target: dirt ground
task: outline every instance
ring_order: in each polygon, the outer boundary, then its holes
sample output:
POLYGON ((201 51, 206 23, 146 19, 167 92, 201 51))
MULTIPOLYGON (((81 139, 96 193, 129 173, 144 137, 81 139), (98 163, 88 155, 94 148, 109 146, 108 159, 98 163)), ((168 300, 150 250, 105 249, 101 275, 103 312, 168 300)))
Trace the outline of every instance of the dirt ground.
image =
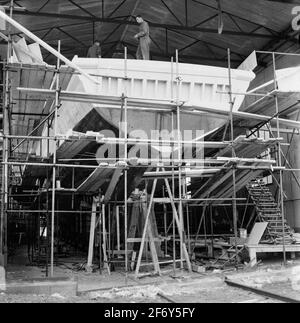
MULTIPOLYGON (((237 282, 250 286, 266 290, 300 300, 300 261, 292 261, 284 269, 280 263, 262 265, 254 270, 219 272, 203 274, 194 273, 190 274, 184 271, 177 271, 174 278, 172 270, 165 270, 162 277, 145 277, 136 281, 131 273, 126 278, 124 274, 114 272, 110 276, 104 271, 101 276, 99 272, 89 274, 83 271, 75 272, 63 266, 55 268, 56 277, 69 277, 78 281, 78 296, 74 297, 64 296, 58 293, 51 295, 9 295, 4 293, 0 293, 0 303, 271 303, 281 303, 276 300, 267 298, 238 288, 229 287, 224 281, 225 277, 237 282)), ((26 278, 33 278, 46 277, 43 269, 36 267, 28 267, 10 266, 7 276, 9 280, 16 281, 26 278)))
POLYGON ((220 279, 210 279, 210 282, 199 279, 191 282, 177 283, 172 286, 165 284, 154 287, 153 285, 133 287, 128 287, 103 291, 97 291, 80 294, 76 297, 65 297, 59 294, 54 294, 50 296, 42 295, 12 295, 0 294, 0 303, 146 303, 150 304, 155 303, 225 303, 272 303, 276 301, 269 300, 251 293, 229 287, 220 279), (166 286, 169 287, 166 293, 166 286))
MULTIPOLYGON (((162 276, 145 276, 136 280, 132 272, 126 276, 122 270, 113 271, 110 276, 105 269, 99 272, 99 268, 92 273, 88 273, 78 266, 78 259, 67 260, 58 263, 54 271, 56 278, 68 278, 78 282, 78 291, 77 296, 67 296, 62 293, 56 293, 52 295, 15 295, 0 293, 0 303, 275 303, 279 301, 254 294, 241 289, 228 286, 225 282, 226 278, 242 284, 266 290, 300 300, 300 259, 289 261, 286 267, 282 267, 282 258, 269 260, 265 259, 256 269, 246 269, 237 271, 233 268, 226 271, 217 271, 205 273, 190 273, 178 270, 174 273, 171 266, 163 268, 162 276)), ((26 263, 26 259, 16 259, 14 263, 9 265, 7 269, 7 283, 33 279, 46 278, 45 268, 20 265, 21 262, 26 263)), ((25 257, 21 252, 20 257, 25 257)))
MULTIPOLYGON (((101 297, 95 298, 88 294, 80 296, 66 298, 60 295, 54 295, 50 296, 42 295, 5 295, 4 293, 0 295, 0 303, 149 303, 147 304, 167 303, 172 304, 165 299, 158 296, 151 298, 146 296, 142 298, 120 296, 109 298, 101 297)), ((220 287, 216 287, 208 289, 199 289, 197 293, 193 292, 183 295, 172 296, 173 302, 190 304, 193 303, 273 303, 277 301, 267 300, 254 294, 249 293, 224 286, 220 287)))

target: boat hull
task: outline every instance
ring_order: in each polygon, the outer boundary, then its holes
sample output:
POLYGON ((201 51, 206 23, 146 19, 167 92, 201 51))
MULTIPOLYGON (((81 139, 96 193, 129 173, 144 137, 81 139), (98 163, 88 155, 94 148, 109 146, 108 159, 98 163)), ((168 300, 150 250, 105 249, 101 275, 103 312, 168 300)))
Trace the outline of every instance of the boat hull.
MULTIPOLYGON (((151 136, 152 131, 177 129, 176 120, 172 114, 159 108, 159 101, 163 105, 177 101, 182 104, 181 125, 181 131, 188 130, 193 132, 195 137, 201 132, 205 134, 221 127, 227 122, 226 118, 215 115, 211 116, 207 113, 192 114, 184 109, 185 105, 210 108, 213 113, 214 109, 230 110, 229 97, 227 93, 229 89, 228 69, 207 66, 184 64, 178 64, 178 74, 175 73, 175 64, 173 64, 173 73, 171 63, 165 62, 128 60, 126 74, 124 60, 118 59, 97 59, 75 58, 73 62, 88 73, 96 75, 95 78, 98 83, 94 83, 82 76, 77 75, 72 78, 67 90, 71 92, 82 92, 93 95, 102 95, 120 98, 125 95, 129 97, 147 101, 148 105, 158 106, 150 111, 145 111, 142 106, 133 108, 128 104, 128 132, 140 130, 151 136)), ((58 121, 58 130, 63 134, 76 126, 84 116, 94 109, 105 120, 118 128, 121 120, 122 105, 121 98, 118 106, 103 104, 64 102, 60 112, 60 117, 58 121)), ((245 92, 255 76, 251 71, 233 70, 232 75, 233 92, 245 92)), ((238 110, 244 99, 241 95, 234 98, 234 110, 238 110)))

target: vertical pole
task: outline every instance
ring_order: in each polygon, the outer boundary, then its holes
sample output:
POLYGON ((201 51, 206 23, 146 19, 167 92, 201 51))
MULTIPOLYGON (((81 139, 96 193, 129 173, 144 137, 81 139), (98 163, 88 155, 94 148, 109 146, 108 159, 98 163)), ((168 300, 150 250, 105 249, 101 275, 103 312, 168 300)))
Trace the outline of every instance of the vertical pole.
MULTIPOLYGON (((175 278, 176 272, 176 240, 175 219, 175 215, 174 210, 172 210, 173 218, 172 216, 173 225, 172 229, 173 239, 173 272, 175 278)), ((171 102, 175 101, 174 100, 174 59, 172 56, 171 61, 171 85, 170 83, 171 89, 170 88, 171 93, 171 102)), ((175 196, 175 169, 174 159, 172 159, 172 191, 173 199, 175 196)), ((172 111, 171 114, 171 118, 172 118, 171 122, 172 126, 172 135, 174 136, 175 123, 174 119, 175 119, 174 115, 174 111, 172 111)), ((172 142, 172 154, 174 157, 174 145, 172 142)), ((175 141, 175 137, 172 137, 173 141, 175 141)))
POLYGON ((179 180, 178 184, 179 188, 179 207, 180 225, 179 230, 181 230, 180 239, 180 259, 181 269, 183 269, 183 261, 182 263, 183 255, 183 236, 184 232, 183 227, 183 214, 182 193, 182 157, 181 136, 181 126, 180 105, 179 100, 180 92, 179 94, 180 88, 179 63, 179 52, 180 51, 176 50, 176 94, 177 116, 177 130, 178 150, 179 172, 179 180))
POLYGON ((154 248, 151 248, 151 251, 152 259, 156 272, 160 273, 159 266, 157 256, 158 255, 153 254, 153 251, 156 250, 155 247, 152 232, 150 236, 151 228, 149 223, 152 207, 154 199, 155 192, 158 180, 156 178, 153 183, 150 199, 148 207, 145 211, 146 211, 146 214, 144 214, 145 218, 145 223, 143 231, 141 243, 139 251, 136 269, 135 273, 136 277, 138 277, 139 271, 141 264, 143 252, 145 244, 145 241, 147 237, 154 248))
MULTIPOLYGON (((6 208, 5 204, 6 196, 6 187, 7 175, 6 177, 7 170, 7 166, 5 163, 2 167, 3 171, 2 180, 1 204, 0 235, 0 255, 3 259, 0 259, 0 265, 6 266, 5 265, 5 228, 6 208)), ((8 140, 6 136, 8 134, 7 129, 8 131, 8 113, 7 109, 8 101, 7 94, 8 96, 8 72, 7 67, 4 63, 3 74, 3 80, 4 84, 3 89, 3 136, 4 134, 3 143, 3 154, 2 159, 4 163, 7 161, 7 150, 8 140)), ((10 59, 8 55, 7 60, 10 59)))
MULTIPOLYGON (((41 244, 41 240, 43 237, 43 235, 41 239, 41 221, 42 213, 40 212, 41 208, 41 196, 40 192, 42 187, 41 186, 41 180, 39 180, 38 199, 38 209, 39 211, 37 221, 37 225, 38 249, 38 259, 37 261, 39 267, 40 263, 40 258, 41 244)), ((42 232, 43 234, 43 231, 42 232)))
POLYGON ((101 202, 102 196, 102 192, 103 191, 99 190, 98 198, 99 204, 97 202, 96 209, 97 211, 97 205, 99 208, 99 272, 101 276, 102 274, 102 256, 103 252, 102 247, 102 236, 101 232, 102 214, 102 200, 101 202))
POLYGON ((120 210, 119 212, 120 208, 119 206, 116 206, 116 217, 117 233, 117 250, 119 251, 121 250, 120 245, 120 210))
POLYGON ((109 262, 111 259, 111 249, 112 251, 111 244, 111 205, 109 202, 108 207, 108 251, 109 249, 108 254, 109 262))
MULTIPOLYGON (((178 229, 180 237, 181 235, 180 239, 184 240, 183 239, 182 234, 183 234, 181 230, 180 229, 180 217, 178 214, 174 200, 169 183, 167 178, 164 179, 167 189, 170 200, 176 222, 178 229)), ((188 268, 188 269, 191 273, 192 269, 190 259, 185 243, 182 244, 182 249, 184 257, 186 261, 188 268)), ((182 259, 181 260, 182 262, 182 259)))
MULTIPOLYGON (((96 225, 97 207, 98 203, 97 198, 93 198, 92 206, 92 210, 90 226, 89 246, 88 254, 88 258, 87 263, 86 270, 91 271, 92 271, 93 262, 94 254, 94 247, 95 233, 96 225)), ((100 240, 100 246, 101 244, 101 238, 100 240)))
MULTIPOLYGON (((127 59, 128 55, 127 51, 127 47, 125 47, 124 56, 124 77, 125 75, 124 82, 124 132, 125 146, 124 157, 127 164, 128 144, 128 140, 127 142, 128 134, 128 128, 127 123, 128 119, 127 98, 127 88, 128 72, 127 59)), ((128 282, 128 246, 127 242, 128 238, 128 172, 126 167, 124 174, 124 203, 125 209, 124 208, 125 237, 125 259, 126 285, 128 282)))
MULTIPOLYGON (((47 230, 46 245, 47 243, 46 252, 46 277, 49 277, 49 241, 50 243, 49 236, 50 231, 49 226, 49 215, 50 217, 49 210, 49 167, 45 167, 47 168, 46 173, 47 171, 47 185, 46 200, 47 212, 46 217, 47 215, 46 222, 47 230)), ((50 152, 50 144, 48 138, 46 142, 47 144, 47 158, 49 158, 50 152)), ((50 133, 50 121, 48 118, 47 123, 47 136, 49 139, 50 133)))
MULTIPOLYGON (((167 231, 167 206, 165 202, 163 204, 164 221, 164 228, 165 244, 165 256, 169 255, 168 254, 168 252, 167 248, 168 250, 167 234, 168 234, 167 231)), ((165 199, 165 186, 163 186, 163 196, 165 199)))
MULTIPOLYGON (((59 103, 60 81, 59 73, 60 65, 60 61, 58 57, 57 59, 57 63, 56 70, 57 68, 56 85, 55 105, 54 126, 54 143, 53 148, 54 146, 53 159, 53 165, 52 188, 52 202, 51 225, 51 258, 50 263, 51 261, 50 268, 51 266, 50 272, 50 276, 53 277, 54 275, 54 253, 55 225, 55 210, 56 188, 56 173, 57 151, 56 153, 57 145, 57 138, 56 140, 57 132, 57 123, 59 103)), ((59 42, 58 40, 58 52, 60 52, 61 44, 60 40, 59 42)))
MULTIPOLYGON (((228 63, 229 85, 229 89, 230 111, 230 115, 231 133, 232 155, 233 159, 236 155, 234 147, 234 130, 233 111, 234 105, 232 93, 232 85, 231 64, 231 52, 229 48, 228 51, 228 63)), ((237 208, 236 199, 237 195, 236 190, 236 168, 234 167, 232 172, 233 178, 233 221, 235 240, 235 247, 236 255, 235 259, 236 263, 236 267, 238 264, 238 246, 237 242, 238 236, 237 212, 237 208)))
POLYGON ((213 218, 213 206, 214 205, 210 204, 210 216, 211 232, 211 238, 212 254, 213 259, 214 257, 214 233, 213 218))
MULTIPOLYGON (((174 98, 174 59, 172 56, 171 61, 171 101, 173 104, 174 98)), ((174 169, 175 167, 174 163, 174 159, 172 159, 172 190, 173 198, 175 195, 175 174, 174 169)), ((175 143, 174 131, 175 129, 175 121, 174 112, 172 109, 171 116, 171 127, 173 138, 172 138, 175 143)), ((172 154, 174 157, 174 143, 172 143, 172 154)))
POLYGON ((106 210, 105 208, 106 206, 103 202, 102 205, 102 222, 103 240, 102 248, 103 250, 103 258, 104 268, 107 268, 108 272, 110 272, 109 267, 109 265, 107 255, 107 239, 106 222, 106 210))
POLYGON ((187 227, 188 243, 188 249, 190 256, 191 254, 191 246, 190 231, 190 217, 189 206, 187 203, 186 208, 187 223, 187 227))
MULTIPOLYGON (((3 136, 4 134, 3 143, 3 160, 4 164, 3 168, 2 187, 1 219, 0 220, 0 256, 2 255, 0 262, 3 261, 3 267, 6 267, 7 257, 7 217, 8 201, 9 179, 9 167, 7 163, 9 158, 9 147, 10 143, 7 137, 11 131, 9 126, 10 122, 9 117, 10 103, 10 90, 8 65, 12 54, 12 43, 11 30, 11 26, 9 23, 8 32, 8 38, 7 55, 6 66, 4 66, 4 70, 3 81, 5 85, 3 87, 4 91, 3 106, 3 136)), ((14 1, 12 0, 10 2, 10 17, 12 18, 13 15, 14 1)))
MULTIPOLYGON (((282 231, 283 237, 282 241, 283 245, 283 256, 284 266, 288 265, 287 264, 286 248, 285 233, 285 214, 284 203, 283 182, 283 171, 282 168, 279 172, 280 179, 279 180, 280 190, 280 194, 279 198, 280 202, 282 219, 282 231)), ((277 118, 276 117, 277 123, 277 138, 280 138, 280 130, 279 111, 279 107, 278 96, 276 92, 275 94, 275 103, 277 118)), ((278 86, 276 72, 276 59, 274 51, 272 54, 273 69, 274 77, 274 89, 278 91, 278 86)), ((278 157, 277 163, 278 167, 282 167, 281 150, 281 144, 279 140, 277 144, 278 153, 278 157)))
MULTIPOLYGON (((72 171, 72 189, 75 189, 75 168, 73 168, 72 171)), ((72 198, 71 207, 73 211, 74 209, 75 195, 76 194, 72 193, 72 198)))
POLYGON ((207 232, 206 217, 206 205, 204 206, 203 215, 203 219, 204 231, 204 235, 205 245, 207 248, 208 243, 207 242, 207 232))
POLYGON ((175 213, 173 209, 173 229, 172 227, 173 233, 172 231, 173 235, 173 272, 175 278, 176 275, 176 236, 175 219, 175 213))

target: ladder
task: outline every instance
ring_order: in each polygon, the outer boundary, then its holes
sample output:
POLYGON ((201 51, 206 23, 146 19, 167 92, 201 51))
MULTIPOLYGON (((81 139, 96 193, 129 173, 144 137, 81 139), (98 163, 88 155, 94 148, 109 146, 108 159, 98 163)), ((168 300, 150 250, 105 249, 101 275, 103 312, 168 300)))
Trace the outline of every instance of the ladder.
POLYGON ((247 184, 247 189, 250 196, 255 206, 255 207, 259 221, 268 223, 268 225, 265 238, 272 243, 279 244, 283 243, 283 238, 286 243, 290 244, 294 243, 293 233, 291 227, 288 225, 286 219, 284 225, 284 231, 283 233, 282 213, 281 209, 275 200, 271 191, 267 185, 262 178, 258 178, 251 181, 247 184))

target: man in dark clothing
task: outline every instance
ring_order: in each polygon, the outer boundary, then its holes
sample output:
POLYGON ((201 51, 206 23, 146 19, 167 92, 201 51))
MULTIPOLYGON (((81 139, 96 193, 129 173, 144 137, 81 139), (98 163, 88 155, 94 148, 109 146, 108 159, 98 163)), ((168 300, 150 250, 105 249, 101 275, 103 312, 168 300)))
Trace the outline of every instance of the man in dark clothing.
POLYGON ((93 46, 89 48, 87 56, 89 58, 101 58, 102 54, 101 55, 101 50, 100 41, 97 40, 95 41, 93 46))
POLYGON ((136 18, 136 20, 139 25, 139 33, 134 36, 134 38, 138 40, 139 42, 138 50, 137 51, 136 56, 138 60, 149 60, 150 58, 150 45, 151 41, 150 36, 150 30, 149 25, 139 14, 136 18))

